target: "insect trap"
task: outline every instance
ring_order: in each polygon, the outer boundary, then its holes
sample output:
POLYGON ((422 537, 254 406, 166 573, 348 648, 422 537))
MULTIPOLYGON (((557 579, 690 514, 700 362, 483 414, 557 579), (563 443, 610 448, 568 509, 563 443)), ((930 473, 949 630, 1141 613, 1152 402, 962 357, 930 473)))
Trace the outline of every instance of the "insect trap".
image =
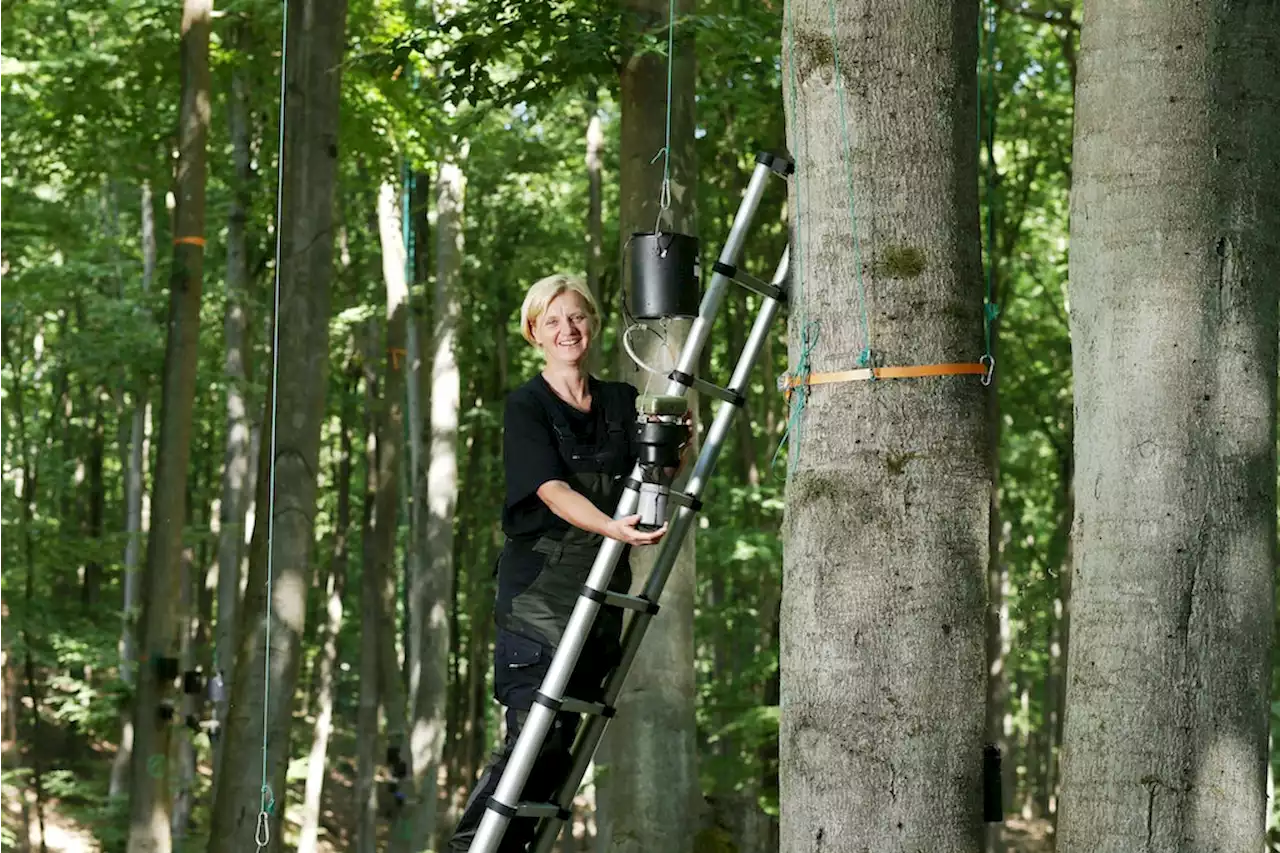
POLYGON ((697 317, 701 297, 697 239, 681 233, 634 233, 630 242, 630 284, 628 314, 632 321, 622 336, 623 346, 631 360, 651 376, 636 402, 636 420, 633 435, 641 471, 638 511, 641 517, 637 529, 658 530, 667 520, 671 482, 689 438, 687 401, 683 396, 648 393, 652 377, 668 378, 678 353, 671 352, 672 366, 665 370, 655 369, 636 353, 630 341, 632 331, 645 331, 667 341, 670 321, 697 317))

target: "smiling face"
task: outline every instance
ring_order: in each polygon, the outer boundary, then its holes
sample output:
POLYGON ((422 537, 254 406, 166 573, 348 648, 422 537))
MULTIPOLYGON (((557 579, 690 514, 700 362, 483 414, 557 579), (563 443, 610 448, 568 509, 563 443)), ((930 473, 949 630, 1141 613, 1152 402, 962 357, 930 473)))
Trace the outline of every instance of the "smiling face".
POLYGON ((587 356, 591 342, 591 322, 589 310, 581 296, 573 290, 566 290, 554 298, 547 306, 535 325, 534 334, 536 343, 549 360, 572 366, 578 365, 587 356))

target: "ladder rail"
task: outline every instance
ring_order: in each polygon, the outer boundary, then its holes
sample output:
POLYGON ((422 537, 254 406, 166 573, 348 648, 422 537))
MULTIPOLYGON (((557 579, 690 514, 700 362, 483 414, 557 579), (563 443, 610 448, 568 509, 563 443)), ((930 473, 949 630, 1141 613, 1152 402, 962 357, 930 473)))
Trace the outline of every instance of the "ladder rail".
MULTIPOLYGON (((471 845, 471 853, 494 853, 519 807, 519 799, 558 710, 536 701, 530 710, 496 788, 487 805, 471 845)), ((565 692, 602 602, 580 594, 539 691, 555 704, 566 698, 565 692)), ((694 375, 724 296, 733 279, 715 270, 672 374, 694 375)), ((779 174, 777 158, 760 155, 719 257, 720 265, 735 266, 772 171, 779 174)), ((676 553, 696 511, 681 505, 667 530, 647 586, 660 593, 675 562, 676 553)), ((624 546, 617 540, 605 537, 585 583, 603 599, 624 546)), ((690 487, 701 488, 709 477, 732 416, 721 427, 719 414, 689 479, 690 487)), ((625 653, 623 662, 628 672, 651 614, 635 611, 626 631, 635 646, 625 653)), ((635 513, 640 497, 638 489, 628 485, 623 492, 613 518, 622 518, 635 513)), ((672 377, 668 385, 667 396, 685 396, 689 386, 672 377)), ((753 327, 749 341, 759 350, 766 332, 753 327)), ((761 313, 776 313, 779 302, 767 298, 761 313)), ((638 462, 633 468, 629 481, 638 482, 643 475, 638 462)), ((786 251, 780 269, 786 269, 786 251)), ((737 409, 727 402, 721 406, 737 409)))
MULTIPOLYGON (((700 303, 698 314, 690 329, 675 370, 691 375, 696 375, 702 350, 708 339, 725 293, 729 287, 731 279, 717 271, 713 271, 712 277, 700 303)), ((771 168, 763 163, 758 163, 746 188, 719 257, 720 264, 735 265, 741 253, 752 221, 767 187, 771 168)), ((671 379, 666 392, 670 396, 684 396, 687 387, 671 379)))
MULTIPOLYGON (((735 418, 740 414, 740 407, 729 402, 721 401, 685 490, 687 494, 699 499, 710 479, 735 418)), ((594 715, 585 721, 573 746, 571 770, 552 801, 561 809, 569 809, 611 719, 594 715)), ((727 388, 743 394, 782 303, 772 298, 765 298, 744 346, 727 388)), ((669 577, 685 535, 692 525, 696 510, 681 505, 677 511, 643 595, 658 601, 669 577)), ((615 706, 653 615, 642 611, 632 613, 624 632, 622 660, 607 680, 603 701, 604 706, 615 706)), ((536 853, 550 853, 565 822, 556 816, 547 816, 540 823, 532 851, 536 853)), ((784 251, 773 280, 774 285, 783 288, 789 269, 789 246, 784 251)))

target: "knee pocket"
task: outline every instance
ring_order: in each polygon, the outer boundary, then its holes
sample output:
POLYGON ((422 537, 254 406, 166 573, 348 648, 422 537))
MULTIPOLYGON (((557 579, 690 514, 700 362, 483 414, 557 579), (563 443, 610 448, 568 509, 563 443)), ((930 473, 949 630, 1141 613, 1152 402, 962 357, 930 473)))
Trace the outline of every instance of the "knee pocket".
POLYGON ((495 640, 495 670, 494 697, 503 705, 511 708, 528 709, 532 704, 534 694, 541 684, 549 668, 553 652, 536 640, 499 628, 495 640))

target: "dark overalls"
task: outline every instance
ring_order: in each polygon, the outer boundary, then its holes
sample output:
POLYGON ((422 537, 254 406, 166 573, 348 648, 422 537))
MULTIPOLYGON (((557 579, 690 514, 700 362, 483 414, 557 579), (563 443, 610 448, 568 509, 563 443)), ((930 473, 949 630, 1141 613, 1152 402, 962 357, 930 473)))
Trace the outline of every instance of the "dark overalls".
MULTIPOLYGON (((497 628, 494 654, 496 699, 506 707, 507 738, 471 794, 448 848, 453 853, 467 851, 513 749, 521 728, 551 662, 604 537, 570 526, 567 532, 543 535, 530 542, 506 541, 497 567, 498 583, 495 617, 497 628)), ((561 456, 572 475, 571 485, 611 517, 634 462, 629 449, 627 411, 600 399, 594 405, 603 405, 608 427, 597 444, 582 444, 555 405, 548 407, 561 456)), ((604 679, 621 659, 622 610, 606 605, 600 609, 564 695, 592 703, 602 700, 604 679)), ((557 791, 571 767, 571 749, 580 719, 576 713, 559 713, 550 729, 520 799, 524 801, 547 802, 557 791)), ((499 853, 523 853, 536 832, 536 818, 513 818, 499 848, 499 853)), ((627 549, 618 561, 609 589, 626 593, 631 579, 627 549)))

